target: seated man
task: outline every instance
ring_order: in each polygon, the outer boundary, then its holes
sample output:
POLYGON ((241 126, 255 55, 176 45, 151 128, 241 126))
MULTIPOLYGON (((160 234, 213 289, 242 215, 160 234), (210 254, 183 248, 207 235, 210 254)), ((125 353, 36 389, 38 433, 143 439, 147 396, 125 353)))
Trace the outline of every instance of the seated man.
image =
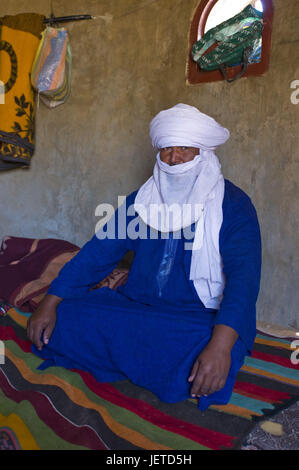
POLYGON ((220 164, 213 150, 229 138, 229 132, 210 117, 187 105, 180 104, 158 114, 151 122, 150 131, 153 146, 159 150, 152 177, 137 191, 127 196, 124 225, 119 216, 124 207, 120 206, 108 224, 113 222, 115 236, 105 236, 105 231, 99 231, 61 271, 51 285, 47 295, 28 323, 28 336, 34 344, 33 351, 45 360, 43 367, 55 365, 89 371, 98 380, 104 382, 129 379, 135 384, 149 390, 166 402, 174 402, 198 396, 198 407, 203 410, 212 404, 224 404, 229 401, 237 373, 252 348, 256 332, 255 306, 259 290, 261 263, 261 243, 259 226, 255 210, 249 198, 242 190, 223 178, 220 164), (134 259, 126 284, 114 290, 107 288, 90 289, 113 270, 126 252, 134 251, 134 259))

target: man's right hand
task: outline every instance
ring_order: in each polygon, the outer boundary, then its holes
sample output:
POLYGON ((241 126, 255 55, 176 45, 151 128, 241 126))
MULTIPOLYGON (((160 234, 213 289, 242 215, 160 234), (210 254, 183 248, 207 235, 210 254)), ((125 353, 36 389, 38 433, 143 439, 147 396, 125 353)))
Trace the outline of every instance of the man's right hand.
POLYGON ((47 344, 54 329, 56 321, 56 308, 62 300, 61 298, 54 295, 47 295, 43 300, 35 312, 31 316, 28 321, 27 328, 27 335, 31 342, 36 346, 38 350, 42 350, 43 344, 47 344), (43 332, 43 342, 40 340, 43 332))

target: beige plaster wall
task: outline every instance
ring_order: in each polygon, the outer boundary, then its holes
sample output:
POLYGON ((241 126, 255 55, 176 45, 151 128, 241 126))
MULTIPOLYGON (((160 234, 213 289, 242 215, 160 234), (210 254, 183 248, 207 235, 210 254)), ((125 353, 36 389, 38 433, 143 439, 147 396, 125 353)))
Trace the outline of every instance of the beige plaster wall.
MULTIPOLYGON (((148 125, 153 116, 162 109, 183 102, 199 107, 201 111, 211 115, 231 131, 231 138, 218 152, 225 176, 246 191, 253 200, 259 215, 263 240, 263 271, 260 297, 258 303, 258 319, 298 328, 298 173, 299 135, 298 128, 299 106, 291 103, 291 82, 299 77, 298 21, 299 17, 299 0, 274 0, 275 10, 270 71, 262 77, 242 79, 232 85, 222 82, 192 86, 186 86, 185 69, 190 19, 199 0, 53 0, 54 10, 57 16, 73 14, 93 14, 97 20, 68 24, 73 56, 73 72, 72 93, 67 103, 52 111, 40 104, 37 115, 37 139, 36 150, 30 170, 20 170, 0 173, 0 236, 9 235, 44 238, 63 238, 81 245, 93 235, 96 222, 95 207, 102 202, 117 203, 117 197, 138 188, 151 174, 155 156, 148 137, 148 125)), ((0 3, 0 16, 32 11, 49 15, 49 0, 10 0, 0 3)))

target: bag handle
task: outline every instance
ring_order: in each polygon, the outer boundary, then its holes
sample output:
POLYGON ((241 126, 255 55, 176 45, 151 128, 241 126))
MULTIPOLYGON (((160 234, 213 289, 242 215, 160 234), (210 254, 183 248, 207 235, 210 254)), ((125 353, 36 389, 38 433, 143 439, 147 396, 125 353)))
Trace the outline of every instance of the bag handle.
POLYGON ((241 71, 237 74, 234 78, 230 79, 227 76, 227 68, 226 64, 219 64, 219 67, 225 79, 228 83, 231 83, 235 81, 242 76, 243 76, 247 69, 249 64, 249 57, 253 50, 252 47, 246 47, 243 52, 243 59, 241 63, 242 67, 241 71))

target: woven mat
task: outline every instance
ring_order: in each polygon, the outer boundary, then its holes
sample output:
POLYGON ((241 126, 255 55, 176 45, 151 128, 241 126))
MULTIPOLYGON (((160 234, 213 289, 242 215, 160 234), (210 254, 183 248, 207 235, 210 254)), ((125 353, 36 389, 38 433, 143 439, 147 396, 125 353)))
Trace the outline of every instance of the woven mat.
POLYGON ((36 370, 41 360, 31 353, 31 344, 27 338, 25 329, 28 315, 11 308, 5 316, 0 317, 0 339, 4 341, 5 361, 0 367, 0 449, 54 450, 58 449, 77 450, 89 449, 134 450, 206 450, 239 449, 258 421, 274 415, 299 400, 299 366, 294 363, 293 338, 279 338, 261 331, 257 335, 252 356, 248 357, 238 376, 230 402, 224 406, 213 406, 203 413, 198 410, 196 401, 191 399, 175 404, 162 403, 151 393, 126 381, 114 383, 99 383, 87 372, 71 371, 58 367, 49 368, 44 371, 36 370))

